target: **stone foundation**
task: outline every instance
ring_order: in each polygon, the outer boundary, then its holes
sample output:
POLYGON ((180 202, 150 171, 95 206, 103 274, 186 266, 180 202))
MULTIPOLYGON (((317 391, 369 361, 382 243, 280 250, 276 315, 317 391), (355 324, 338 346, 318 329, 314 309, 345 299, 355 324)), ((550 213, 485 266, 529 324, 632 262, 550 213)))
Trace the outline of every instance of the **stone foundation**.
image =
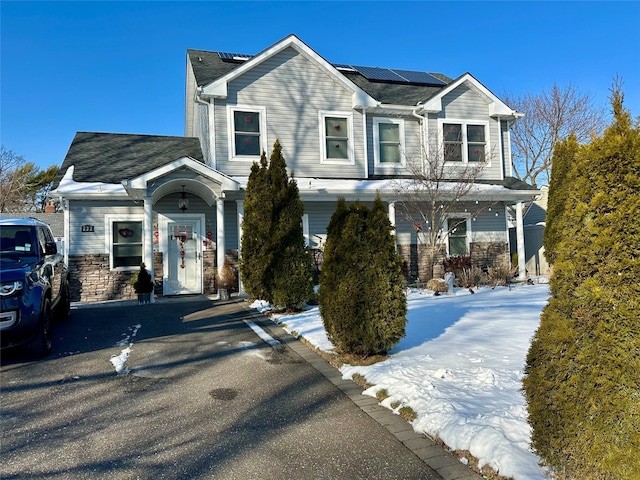
POLYGON ((126 299, 134 299, 138 297, 131 284, 132 277, 138 274, 138 270, 128 271, 110 271, 109 254, 99 254, 89 255, 69 255, 70 284, 71 302, 93 302, 126 299))
MULTIPOLYGON (((432 253, 426 245, 404 244, 396 247, 403 260, 403 273, 407 279, 412 281, 418 279, 422 282, 426 282, 433 277, 438 278, 443 278, 445 271, 443 262, 446 258, 446 247, 443 243, 437 247, 436 251, 432 253)), ((509 257, 508 244, 499 242, 475 242, 470 244, 470 255, 472 264, 478 268, 508 265, 510 261, 509 257)))

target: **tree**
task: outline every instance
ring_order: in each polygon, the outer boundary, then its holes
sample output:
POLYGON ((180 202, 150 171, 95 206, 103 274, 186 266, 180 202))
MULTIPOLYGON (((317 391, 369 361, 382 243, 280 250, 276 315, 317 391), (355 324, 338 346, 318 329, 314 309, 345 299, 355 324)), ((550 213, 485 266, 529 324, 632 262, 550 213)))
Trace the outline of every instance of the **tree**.
MULTIPOLYGON (((443 239, 459 228, 461 228, 468 218, 473 219, 495 205, 495 201, 470 201, 470 197, 479 191, 478 181, 493 153, 480 150, 477 154, 477 161, 470 161, 465 163, 448 161, 460 153, 454 149, 459 148, 457 143, 450 144, 444 143, 433 137, 429 142, 421 142, 420 153, 416 158, 407 158, 407 167, 410 171, 410 178, 396 180, 394 184, 399 213, 412 223, 418 234, 418 241, 426 247, 427 263, 432 266, 443 244, 443 239), (463 209, 465 214, 462 219, 460 213, 463 209)), ((433 271, 427 271, 425 281, 433 276, 433 271)), ((461 131, 456 133, 457 137, 446 140, 460 140, 461 131)))
POLYGON ((505 103, 526 115, 511 128, 512 166, 515 177, 537 188, 548 183, 554 150, 557 143, 573 133, 578 143, 583 143, 589 140, 592 136, 600 134, 605 123, 603 112, 599 109, 594 107, 592 98, 586 94, 581 94, 571 83, 564 89, 554 83, 550 90, 544 90, 536 95, 530 94, 515 97, 505 96, 505 103))
POLYGON ((15 212, 43 212, 54 182, 58 174, 59 168, 54 165, 42 172, 33 162, 26 162, 23 156, 18 155, 2 146, 0 150, 0 213, 15 212))
POLYGON ((252 297, 258 299, 265 299, 269 298, 268 281, 269 267, 272 261, 270 256, 269 241, 272 213, 272 204, 270 200, 270 189, 268 181, 268 166, 265 152, 261 154, 260 164, 253 162, 247 185, 244 201, 244 216, 242 224, 242 232, 240 268, 244 290, 252 297))
POLYGON ((554 150, 549 188, 549 192, 546 217, 546 223, 543 235, 543 244, 545 248, 545 257, 550 264, 554 263, 556 256, 556 247, 562 238, 562 233, 559 226, 565 213, 567 196, 571 187, 570 183, 567 180, 571 168, 575 163, 579 145, 576 137, 572 132, 568 138, 561 140, 556 146, 554 150))
POLYGON ((272 218, 272 232, 270 236, 273 263, 270 287, 273 304, 289 309, 297 310, 302 308, 303 304, 313 296, 313 269, 311 253, 305 246, 302 218, 304 211, 304 204, 300 198, 297 184, 292 175, 290 179, 287 174, 286 164, 280 143, 276 140, 270 160, 268 172, 271 186, 271 198, 273 203, 272 218))
POLYGON ((242 255, 240 266, 245 291, 252 297, 266 300, 288 309, 298 309, 313 295, 312 257, 305 246, 302 222, 304 208, 294 177, 289 178, 280 143, 276 140, 268 165, 264 152, 259 165, 254 163, 249 177, 245 199, 245 212, 243 224, 242 255))
POLYGON ((565 178, 567 185, 562 191, 565 214, 553 218, 554 229, 560 234, 554 249, 554 273, 551 279, 551 297, 541 316, 541 322, 528 352, 523 383, 532 429, 532 443, 537 453, 563 478, 621 479, 640 478, 640 465, 637 460, 640 449, 640 334, 637 323, 640 306, 640 224, 629 217, 629 212, 640 212, 640 121, 633 124, 629 112, 623 108, 623 95, 619 85, 614 85, 611 98, 614 119, 603 135, 576 149, 571 166, 565 178))
POLYGON ((406 315, 407 310, 401 271, 401 260, 395 249, 395 241, 383 202, 377 197, 371 210, 361 202, 354 202, 348 207, 344 199, 340 199, 328 227, 324 261, 319 292, 320 312, 329 338, 339 351, 364 357, 386 353, 405 335, 406 315))

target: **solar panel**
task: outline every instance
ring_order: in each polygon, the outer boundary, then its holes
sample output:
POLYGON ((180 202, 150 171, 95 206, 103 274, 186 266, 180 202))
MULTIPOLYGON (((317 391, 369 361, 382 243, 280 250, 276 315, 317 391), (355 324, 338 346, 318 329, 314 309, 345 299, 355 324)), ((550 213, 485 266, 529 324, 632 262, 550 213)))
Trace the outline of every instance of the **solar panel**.
POLYGON ((236 62, 240 62, 245 61, 250 59, 254 56, 253 55, 225 52, 218 52, 219 57, 224 61, 236 62))
POLYGON ((411 83, 417 83, 421 84, 439 86, 446 85, 446 83, 442 81, 430 74, 426 72, 404 70, 400 70, 394 69, 393 72, 399 75, 404 78, 411 83))
POLYGON ((353 67, 355 70, 369 80, 385 81, 398 82, 406 82, 406 79, 395 73, 389 69, 376 67, 354 66, 353 67))

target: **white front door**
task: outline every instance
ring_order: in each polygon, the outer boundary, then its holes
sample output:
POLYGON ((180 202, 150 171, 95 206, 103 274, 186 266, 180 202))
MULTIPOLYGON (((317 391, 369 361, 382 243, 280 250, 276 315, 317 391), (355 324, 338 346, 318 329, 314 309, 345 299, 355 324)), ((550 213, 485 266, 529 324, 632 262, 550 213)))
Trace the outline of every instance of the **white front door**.
POLYGON ((164 295, 197 294, 202 293, 202 261, 201 220, 197 218, 181 218, 167 218, 165 224, 167 229, 164 229, 166 242, 164 265, 164 295))

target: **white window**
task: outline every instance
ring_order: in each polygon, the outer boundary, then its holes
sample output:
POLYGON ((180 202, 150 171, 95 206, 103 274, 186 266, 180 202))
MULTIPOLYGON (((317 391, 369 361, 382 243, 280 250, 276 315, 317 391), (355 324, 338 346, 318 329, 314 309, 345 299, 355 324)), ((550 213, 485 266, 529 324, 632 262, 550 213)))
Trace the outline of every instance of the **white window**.
POLYGON ((142 216, 132 216, 125 215, 121 216, 107 216, 105 221, 106 223, 106 246, 110 256, 110 269, 129 270, 138 269, 143 260, 143 223, 142 216))
POLYGON ((469 241, 470 225, 468 216, 462 215, 458 216, 453 215, 447 218, 445 228, 447 232, 446 238, 447 248, 447 254, 453 256, 468 255, 470 242, 469 241))
POLYGON ((345 164, 354 164, 353 134, 353 123, 351 114, 342 112, 323 112, 321 111, 319 115, 322 152, 322 163, 345 164))
POLYGON ((489 127, 488 122, 478 121, 466 121, 444 119, 439 120, 444 159, 446 162, 459 163, 475 163, 488 162, 489 158, 489 127))
POLYGON ((229 146, 232 159, 249 160, 253 161, 258 159, 264 150, 265 152, 266 110, 262 107, 229 106, 228 110, 229 130, 229 146))
POLYGON ((405 161, 403 153, 404 149, 404 121, 400 119, 374 118, 373 123, 374 151, 375 164, 381 166, 405 166, 405 161))

